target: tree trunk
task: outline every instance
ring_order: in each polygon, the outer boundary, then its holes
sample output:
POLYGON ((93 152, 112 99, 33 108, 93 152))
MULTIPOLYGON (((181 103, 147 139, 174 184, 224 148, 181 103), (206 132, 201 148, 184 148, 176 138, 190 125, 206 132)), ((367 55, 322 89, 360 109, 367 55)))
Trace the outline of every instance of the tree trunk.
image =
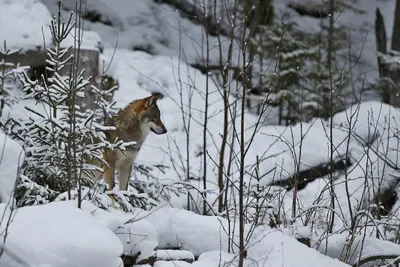
MULTIPOLYGON (((392 50, 399 52, 400 52, 400 0, 396 0, 396 4, 394 22, 393 28, 392 39, 392 50)), ((398 85, 400 81, 400 70, 397 69, 390 72, 390 75, 393 81, 396 86, 392 86, 392 90, 390 90, 390 104, 396 107, 400 107, 400 89, 398 85)))
POLYGON ((400 0, 397 0, 396 3, 395 13, 394 18, 394 23, 393 27, 392 40, 391 49, 396 51, 400 51, 400 0))
MULTIPOLYGON (((377 51, 383 54, 387 54, 387 39, 385 27, 384 20, 379 8, 376 9, 375 29, 376 41, 377 51)), ((378 63, 380 78, 388 77, 387 76, 387 71, 386 71, 381 59, 378 56, 378 63)))
POLYGON ((76 105, 79 105, 81 107, 81 111, 84 111, 88 109, 94 110, 96 102, 96 94, 92 91, 91 86, 93 85, 99 87, 99 52, 96 50, 92 50, 82 49, 81 48, 77 64, 78 62, 79 72, 84 68, 83 79, 89 79, 90 83, 85 87, 84 94, 84 98, 76 98, 76 105))
MULTIPOLYGON (((275 15, 272 0, 247 0, 241 2, 244 8, 244 13, 246 17, 245 24, 249 31, 250 38, 256 39, 257 34, 259 31, 259 25, 271 25, 274 21, 275 15)), ((255 48, 250 45, 248 49, 249 53, 249 62, 251 62, 246 69, 247 73, 243 76, 248 78, 244 81, 243 81, 248 89, 253 89, 253 85, 252 81, 253 75, 253 66, 254 58, 256 54, 255 48)), ((247 108, 251 108, 251 100, 248 98, 246 102, 247 108)), ((260 36, 258 42, 261 42, 262 38, 260 36)))

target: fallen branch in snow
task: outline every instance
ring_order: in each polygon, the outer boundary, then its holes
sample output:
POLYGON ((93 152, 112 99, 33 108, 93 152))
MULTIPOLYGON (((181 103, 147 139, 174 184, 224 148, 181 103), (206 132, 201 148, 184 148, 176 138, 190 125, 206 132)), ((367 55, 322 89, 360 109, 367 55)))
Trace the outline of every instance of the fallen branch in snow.
POLYGON ((332 167, 332 171, 328 163, 324 163, 311 168, 306 170, 300 171, 297 175, 295 174, 288 178, 283 180, 279 180, 274 182, 269 185, 272 185, 286 187, 287 190, 292 190, 294 182, 293 183, 294 177, 297 179, 296 185, 298 190, 304 189, 308 183, 314 181, 315 179, 322 178, 327 175, 331 172, 341 171, 351 166, 352 164, 349 158, 346 158, 346 160, 338 160, 333 162, 332 167))
POLYGON ((398 266, 394 264, 396 264, 400 262, 400 256, 398 255, 379 255, 375 256, 372 256, 365 258, 361 260, 355 264, 351 265, 354 267, 358 267, 364 265, 364 264, 379 260, 383 260, 394 259, 396 260, 392 262, 387 266, 398 266))
MULTIPOLYGON (((202 74, 208 74, 206 73, 212 71, 210 72, 216 71, 220 72, 223 68, 223 66, 217 65, 207 65, 200 63, 192 63, 194 64, 190 64, 190 66, 197 69, 201 71, 202 74)), ((234 77, 237 78, 239 77, 242 72, 239 67, 231 66, 230 65, 230 69, 234 72, 234 77)))

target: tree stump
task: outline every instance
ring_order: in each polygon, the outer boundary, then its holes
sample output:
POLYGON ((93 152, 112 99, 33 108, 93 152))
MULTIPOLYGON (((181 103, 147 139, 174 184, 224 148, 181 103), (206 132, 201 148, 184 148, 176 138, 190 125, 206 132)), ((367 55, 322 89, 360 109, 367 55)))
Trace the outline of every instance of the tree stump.
MULTIPOLYGON (((89 84, 85 87, 84 92, 84 97, 82 98, 76 97, 76 105, 80 106, 82 112, 88 109, 94 110, 96 103, 96 95, 91 88, 92 85, 98 87, 100 83, 99 66, 99 51, 86 49, 81 49, 79 52, 79 57, 77 56, 77 61, 76 63, 78 67, 78 71, 84 70, 83 78, 89 80, 89 84)), ((73 49, 70 51, 73 53, 73 49)), ((78 53, 74 54, 78 55, 78 53)))

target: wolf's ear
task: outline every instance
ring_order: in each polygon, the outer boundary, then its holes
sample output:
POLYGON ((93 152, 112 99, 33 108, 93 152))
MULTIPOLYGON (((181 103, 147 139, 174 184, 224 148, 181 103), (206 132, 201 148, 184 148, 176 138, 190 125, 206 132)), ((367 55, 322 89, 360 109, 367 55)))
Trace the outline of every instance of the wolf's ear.
POLYGON ((148 98, 146 105, 147 103, 147 106, 150 106, 156 104, 157 100, 162 96, 160 94, 156 94, 151 96, 148 98))

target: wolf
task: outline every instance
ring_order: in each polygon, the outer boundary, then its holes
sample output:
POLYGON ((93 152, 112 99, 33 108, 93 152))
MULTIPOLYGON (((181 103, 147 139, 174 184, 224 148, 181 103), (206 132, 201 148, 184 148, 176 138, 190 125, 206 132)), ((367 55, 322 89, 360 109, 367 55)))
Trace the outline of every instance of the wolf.
POLYGON ((148 134, 151 131, 158 135, 166 134, 167 130, 160 118, 161 114, 156 101, 162 96, 158 94, 153 95, 142 99, 135 100, 129 104, 116 115, 104 122, 106 126, 114 126, 115 130, 106 131, 105 134, 108 141, 112 143, 117 139, 126 142, 136 141, 135 145, 127 147, 123 153, 120 149, 106 149, 104 153, 104 159, 108 164, 108 166, 103 166, 104 173, 95 178, 100 179, 104 174, 106 183, 111 191, 115 185, 114 175, 116 170, 119 172, 119 181, 120 190, 127 190, 128 185, 132 170, 133 164, 148 134))

